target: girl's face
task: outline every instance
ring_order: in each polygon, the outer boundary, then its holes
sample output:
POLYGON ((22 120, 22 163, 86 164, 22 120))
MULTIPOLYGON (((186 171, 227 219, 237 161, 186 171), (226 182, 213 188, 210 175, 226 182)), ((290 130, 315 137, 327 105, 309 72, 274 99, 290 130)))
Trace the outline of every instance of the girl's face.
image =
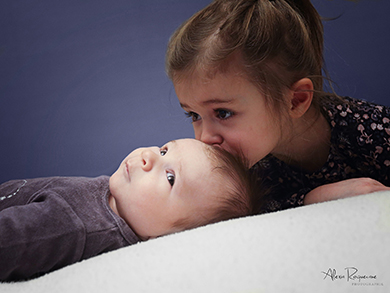
POLYGON ((242 153, 252 165, 270 153, 278 152, 281 142, 281 125, 272 108, 266 105, 265 99, 256 86, 249 81, 243 76, 231 71, 225 73, 218 73, 212 78, 206 78, 196 73, 182 77, 176 82, 174 81, 175 90, 181 105, 191 119, 194 126, 195 138, 211 145, 218 145, 232 153, 242 153))

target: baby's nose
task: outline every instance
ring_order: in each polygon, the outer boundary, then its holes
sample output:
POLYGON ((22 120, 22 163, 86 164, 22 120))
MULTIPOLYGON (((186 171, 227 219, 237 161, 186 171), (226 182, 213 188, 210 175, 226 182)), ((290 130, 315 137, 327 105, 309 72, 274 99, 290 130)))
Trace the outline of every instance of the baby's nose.
POLYGON ((148 171, 152 170, 153 167, 158 159, 158 154, 154 148, 148 148, 144 150, 143 150, 141 154, 142 162, 142 169, 147 172, 148 171))

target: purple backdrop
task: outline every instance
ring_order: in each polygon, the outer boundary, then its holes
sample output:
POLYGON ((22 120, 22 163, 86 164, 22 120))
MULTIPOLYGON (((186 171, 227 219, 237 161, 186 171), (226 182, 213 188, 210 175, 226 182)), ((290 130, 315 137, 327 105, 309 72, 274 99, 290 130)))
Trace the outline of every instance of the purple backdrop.
MULTIPOLYGON (((177 102, 173 88, 164 71, 164 55, 169 36, 180 23, 209 2, 204 0, 90 0, 86 1, 34 0, 2 1, 0 12, 0 183, 10 179, 60 175, 95 176, 103 174, 110 175, 129 152, 138 146, 161 145, 169 140, 182 137, 193 137, 191 124, 186 120, 177 102)), ((390 41, 388 12, 390 5, 388 0, 364 0, 357 3, 341 0, 314 0, 314 4, 324 16, 335 17, 341 14, 340 18, 325 23, 326 43, 326 59, 331 76, 340 86, 338 93, 390 105, 386 92, 388 79, 390 41)))

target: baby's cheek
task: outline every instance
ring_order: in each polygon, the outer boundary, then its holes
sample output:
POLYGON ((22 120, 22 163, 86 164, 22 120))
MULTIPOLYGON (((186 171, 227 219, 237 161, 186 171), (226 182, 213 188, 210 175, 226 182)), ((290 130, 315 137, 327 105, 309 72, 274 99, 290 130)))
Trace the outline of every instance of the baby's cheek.
POLYGON ((117 181, 116 179, 117 175, 116 175, 117 173, 116 172, 110 177, 109 182, 109 188, 111 195, 116 194, 117 186, 117 181))

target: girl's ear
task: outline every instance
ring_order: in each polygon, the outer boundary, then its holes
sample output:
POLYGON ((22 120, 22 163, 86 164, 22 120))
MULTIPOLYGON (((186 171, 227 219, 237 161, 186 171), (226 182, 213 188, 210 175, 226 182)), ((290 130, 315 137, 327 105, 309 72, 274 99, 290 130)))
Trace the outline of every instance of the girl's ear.
POLYGON ((291 100, 290 109, 290 116, 293 118, 299 118, 304 115, 309 108, 311 104, 313 97, 313 85, 312 81, 308 78, 303 78, 294 83, 290 89, 290 96, 291 100))

